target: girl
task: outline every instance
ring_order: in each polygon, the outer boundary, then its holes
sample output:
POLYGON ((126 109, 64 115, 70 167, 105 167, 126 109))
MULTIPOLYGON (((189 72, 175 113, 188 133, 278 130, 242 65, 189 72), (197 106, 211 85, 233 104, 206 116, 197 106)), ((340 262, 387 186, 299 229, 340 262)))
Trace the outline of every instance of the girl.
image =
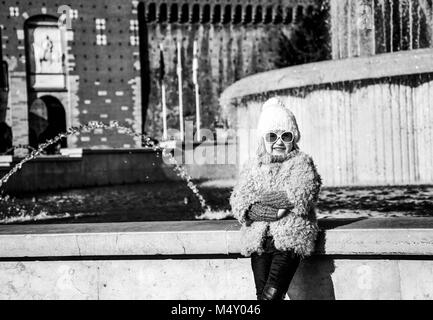
POLYGON ((251 256, 251 264, 255 282, 257 299, 262 300, 283 300, 301 259, 310 255, 313 251, 318 231, 317 221, 314 208, 321 185, 321 179, 311 158, 299 150, 297 145, 300 135, 295 118, 291 111, 287 109, 279 99, 271 98, 264 103, 258 123, 258 134, 259 142, 256 156, 248 161, 241 173, 238 182, 233 191, 230 201, 234 215, 241 224, 241 254, 245 256, 251 256))

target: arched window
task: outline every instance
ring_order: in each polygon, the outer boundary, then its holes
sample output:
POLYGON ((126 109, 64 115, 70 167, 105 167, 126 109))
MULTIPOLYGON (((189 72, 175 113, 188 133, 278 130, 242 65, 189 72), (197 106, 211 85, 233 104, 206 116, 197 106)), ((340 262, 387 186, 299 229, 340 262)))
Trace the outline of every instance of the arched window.
POLYGON ((247 5, 245 12, 244 19, 243 17, 243 22, 244 24, 248 24, 252 22, 252 7, 251 5, 247 5))
POLYGON ((264 21, 265 24, 268 24, 272 22, 272 18, 273 8, 272 6, 267 6, 266 9, 264 21))
POLYGON ((204 5, 202 14, 201 19, 201 23, 209 23, 211 19, 211 15, 210 6, 211 5, 208 4, 204 5))
POLYGON ((277 6, 275 15, 274 20, 274 24, 281 24, 283 21, 283 13, 282 8, 281 6, 277 6))
POLYGON ((163 23, 167 22, 167 5, 166 3, 162 3, 159 8, 158 21, 159 23, 163 23))
POLYGON ((189 7, 187 3, 186 3, 182 5, 181 12, 180 23, 187 23, 189 20, 189 7))
POLYGON ((46 15, 39 15, 31 17, 25 21, 24 27, 25 33, 26 55, 26 60, 28 84, 30 91, 66 90, 65 50, 66 46, 65 31, 64 27, 59 27, 57 17, 46 15))
POLYGON ((217 24, 221 22, 221 5, 218 4, 214 6, 213 14, 212 19, 212 23, 217 24))
POLYGON ((253 19, 254 24, 258 24, 262 22, 262 8, 259 4, 259 6, 257 6, 255 11, 254 20, 253 19))
POLYGON ((301 20, 304 14, 304 7, 302 6, 298 6, 296 9, 295 23, 296 22, 297 22, 301 20))
POLYGON ((148 6, 147 14, 146 17, 146 21, 150 23, 155 22, 156 20, 156 4, 154 3, 150 3, 148 6))
POLYGON ((177 22, 178 20, 178 15, 179 15, 178 11, 178 7, 177 3, 173 3, 170 7, 169 18, 169 22, 172 23, 177 22))
POLYGON ((310 4, 307 8, 307 10, 306 15, 308 16, 312 16, 314 13, 314 7, 311 5, 310 4))
POLYGON ((240 24, 242 21, 242 7, 241 5, 237 5, 235 8, 234 18, 233 20, 233 24, 240 24))
POLYGON ((200 21, 200 8, 199 4, 194 4, 193 7, 191 21, 191 23, 199 23, 200 21))
POLYGON ((292 22, 293 18, 293 11, 292 7, 287 7, 285 11, 284 20, 284 24, 290 24, 292 22))
POLYGON ((230 23, 231 19, 231 5, 226 5, 224 9, 223 24, 227 24, 230 23))
MULTIPOLYGON (((58 134, 66 131, 66 115, 64 107, 58 99, 50 95, 45 95, 32 101, 29 111, 29 141, 31 146, 35 148, 40 144, 45 142, 46 140, 54 138, 58 134)), ((60 153, 56 150, 60 148, 65 148, 67 145, 66 139, 64 138, 57 143, 47 148, 46 153, 50 154, 60 153)))

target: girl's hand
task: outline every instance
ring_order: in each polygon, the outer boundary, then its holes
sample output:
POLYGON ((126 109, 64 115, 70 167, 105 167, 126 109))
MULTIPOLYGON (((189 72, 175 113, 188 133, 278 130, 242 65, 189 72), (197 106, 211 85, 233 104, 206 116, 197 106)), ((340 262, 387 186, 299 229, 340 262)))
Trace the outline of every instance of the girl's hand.
POLYGON ((283 217, 288 213, 288 209, 279 209, 277 213, 277 218, 279 219, 283 217))
POLYGON ((281 208, 293 208, 293 205, 288 198, 287 193, 284 191, 276 191, 274 192, 265 192, 261 194, 258 198, 258 202, 262 203, 262 204, 276 208, 276 209, 281 208))

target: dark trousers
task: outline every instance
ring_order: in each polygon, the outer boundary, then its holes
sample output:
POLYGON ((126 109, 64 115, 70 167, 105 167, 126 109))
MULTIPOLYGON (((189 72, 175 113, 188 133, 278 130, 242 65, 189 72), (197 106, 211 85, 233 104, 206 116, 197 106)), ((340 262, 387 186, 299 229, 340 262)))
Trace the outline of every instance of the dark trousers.
POLYGON ((300 257, 291 251, 280 251, 275 248, 273 238, 268 236, 265 240, 264 247, 265 252, 260 255, 254 252, 251 256, 251 264, 254 276, 257 299, 282 300, 289 287, 291 281, 295 273, 300 262, 300 257))

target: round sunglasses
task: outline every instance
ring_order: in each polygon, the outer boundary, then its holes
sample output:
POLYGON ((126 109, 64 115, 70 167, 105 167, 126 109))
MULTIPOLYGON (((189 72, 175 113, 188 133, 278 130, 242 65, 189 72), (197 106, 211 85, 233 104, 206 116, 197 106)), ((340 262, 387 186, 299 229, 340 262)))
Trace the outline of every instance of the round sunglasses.
POLYGON ((286 131, 280 134, 270 131, 272 132, 269 132, 265 133, 264 138, 265 142, 270 143, 275 143, 278 139, 279 137, 285 143, 289 143, 293 141, 294 137, 293 133, 289 131, 286 131))

